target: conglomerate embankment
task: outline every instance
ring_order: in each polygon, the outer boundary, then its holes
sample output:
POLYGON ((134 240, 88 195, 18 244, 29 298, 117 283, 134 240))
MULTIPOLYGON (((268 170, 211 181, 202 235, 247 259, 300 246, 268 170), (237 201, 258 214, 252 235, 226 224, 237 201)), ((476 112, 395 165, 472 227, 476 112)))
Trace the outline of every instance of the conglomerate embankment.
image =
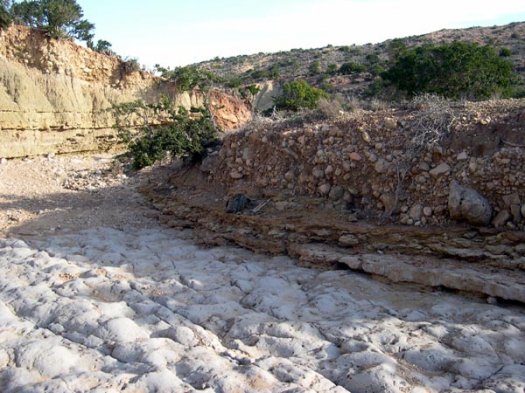
POLYGON ((146 192, 163 213, 162 220, 172 227, 191 227, 200 232, 201 241, 211 244, 234 243, 258 252, 292 255, 305 263, 317 265, 338 264, 393 280, 474 292, 510 300, 525 301, 525 235, 523 231, 525 207, 525 112, 523 99, 459 105, 429 102, 418 108, 372 112, 359 111, 330 121, 261 121, 225 138, 220 149, 210 153, 198 170, 178 170, 166 184, 164 180, 147 188, 146 192))

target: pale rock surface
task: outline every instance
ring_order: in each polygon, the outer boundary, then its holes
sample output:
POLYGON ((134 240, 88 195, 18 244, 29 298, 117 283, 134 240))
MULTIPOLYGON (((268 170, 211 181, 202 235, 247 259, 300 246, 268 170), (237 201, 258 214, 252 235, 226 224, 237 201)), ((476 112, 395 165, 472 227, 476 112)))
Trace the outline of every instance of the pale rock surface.
POLYGON ((319 192, 321 195, 325 195, 329 194, 330 190, 331 190, 331 186, 329 184, 325 183, 324 183, 319 186, 319 192))
POLYGON ((497 307, 476 299, 403 285, 383 283, 350 271, 324 271, 300 267, 287 257, 265 257, 235 248, 201 249, 186 239, 188 234, 160 228, 120 230, 97 227, 89 230, 25 241, 12 238, 0 240, 0 384, 3 392, 57 392, 216 391, 269 392, 284 391, 307 392, 409 392, 474 391, 523 392, 525 385, 525 313, 521 306, 497 307))
POLYGON ((273 81, 269 80, 256 85, 260 89, 253 99, 252 102, 253 107, 259 112, 263 112, 267 110, 271 109, 275 106, 274 99, 282 93, 282 90, 278 84, 273 81))
POLYGON ((423 208, 421 204, 415 204, 409 209, 408 213, 410 217, 411 218, 415 221, 416 221, 420 220, 423 213, 423 208))
POLYGON ((450 167, 448 164, 444 163, 442 163, 437 166, 429 171, 430 175, 431 175, 435 177, 442 175, 449 172, 450 171, 450 167))
POLYGON ((351 234, 347 234, 340 237, 338 240, 341 245, 347 247, 353 246, 359 244, 359 241, 357 237, 351 234))
POLYGON ((464 151, 460 153, 456 157, 458 161, 463 161, 468 159, 468 153, 464 151))
POLYGON ((432 216, 433 211, 431 207, 427 206, 423 208, 423 214, 426 216, 424 217, 428 217, 432 216))
POLYGON ((506 210, 501 210, 494 218, 491 223, 496 227, 501 227, 505 225, 505 224, 511 217, 510 213, 506 210))

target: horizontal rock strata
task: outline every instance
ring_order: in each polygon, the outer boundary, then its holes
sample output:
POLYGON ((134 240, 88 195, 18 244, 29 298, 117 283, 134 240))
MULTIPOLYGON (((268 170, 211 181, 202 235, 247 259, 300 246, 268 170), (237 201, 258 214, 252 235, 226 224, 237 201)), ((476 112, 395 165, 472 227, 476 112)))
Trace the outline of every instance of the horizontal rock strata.
MULTIPOLYGON (((208 94, 200 91, 178 92, 174 83, 164 82, 147 72, 130 68, 128 62, 81 47, 70 41, 48 39, 41 32, 14 25, 6 31, 0 32, 0 157, 9 158, 42 154, 108 150, 116 145, 115 120, 111 110, 114 104, 139 100, 150 102, 158 100, 162 96, 169 96, 175 105, 187 108, 203 106, 208 94)), ((225 130, 236 128, 248 120, 251 115, 249 106, 244 102, 221 91, 212 91, 208 98, 215 109, 213 113, 218 126, 225 130)))

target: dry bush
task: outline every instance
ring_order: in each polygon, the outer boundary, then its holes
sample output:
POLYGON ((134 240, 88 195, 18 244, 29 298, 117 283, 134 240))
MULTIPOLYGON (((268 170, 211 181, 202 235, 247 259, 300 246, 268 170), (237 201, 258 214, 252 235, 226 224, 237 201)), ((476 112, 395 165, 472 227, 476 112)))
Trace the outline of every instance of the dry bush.
POLYGON ((409 104, 409 108, 416 110, 412 119, 409 124, 409 129, 411 133, 408 148, 413 156, 417 156, 423 151, 439 145, 450 133, 451 127, 456 117, 456 111, 451 102, 444 98, 435 95, 425 94, 414 98, 409 104))
POLYGON ((354 96, 351 96, 346 99, 346 106, 349 111, 353 111, 361 109, 363 109, 363 103, 358 97, 354 96))
POLYGON ((319 111, 323 118, 329 120, 333 120, 339 117, 343 112, 343 107, 340 100, 336 99, 332 99, 330 100, 326 98, 323 98, 319 100, 317 111, 319 111))
POLYGON ((387 102, 374 98, 367 103, 367 109, 373 111, 380 111, 388 109, 390 106, 387 102))
POLYGON ((251 121, 249 122, 241 128, 241 130, 250 129, 259 129, 266 128, 272 125, 276 120, 276 118, 272 117, 263 116, 259 114, 254 114, 252 117, 251 121))
POLYGON ((414 179, 409 174, 413 166, 418 164, 425 152, 439 148, 444 140, 450 133, 451 128, 457 115, 456 109, 450 101, 438 96, 425 94, 426 95, 418 96, 408 103, 407 109, 413 109, 412 119, 408 123, 404 132, 398 134, 395 145, 404 147, 404 152, 403 156, 395 160, 396 174, 395 201, 393 211, 385 212, 384 218, 390 217, 392 213, 397 207, 401 197, 414 179))

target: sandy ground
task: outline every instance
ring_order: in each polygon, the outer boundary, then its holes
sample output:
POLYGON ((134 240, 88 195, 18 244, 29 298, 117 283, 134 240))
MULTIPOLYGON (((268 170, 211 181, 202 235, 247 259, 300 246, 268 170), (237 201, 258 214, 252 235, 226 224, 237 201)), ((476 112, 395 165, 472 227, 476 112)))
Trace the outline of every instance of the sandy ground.
POLYGON ((95 156, 77 156, 43 157, 21 160, 10 160, 0 165, 0 235, 23 236, 43 236, 101 226, 107 226, 123 229, 156 225, 156 213, 151 210, 140 194, 134 191, 137 184, 143 181, 143 176, 127 177, 109 154, 95 156))
POLYGON ((523 392, 525 388, 525 309, 519 305, 491 305, 477 299, 410 286, 387 284, 347 270, 325 271, 300 267, 287 257, 270 258, 235 248, 198 248, 188 232, 177 232, 158 225, 153 212, 134 189, 142 178, 125 176, 105 157, 38 158, 31 161, 13 161, 0 165, 0 271, 0 392, 258 392, 429 392, 448 391, 523 392))

